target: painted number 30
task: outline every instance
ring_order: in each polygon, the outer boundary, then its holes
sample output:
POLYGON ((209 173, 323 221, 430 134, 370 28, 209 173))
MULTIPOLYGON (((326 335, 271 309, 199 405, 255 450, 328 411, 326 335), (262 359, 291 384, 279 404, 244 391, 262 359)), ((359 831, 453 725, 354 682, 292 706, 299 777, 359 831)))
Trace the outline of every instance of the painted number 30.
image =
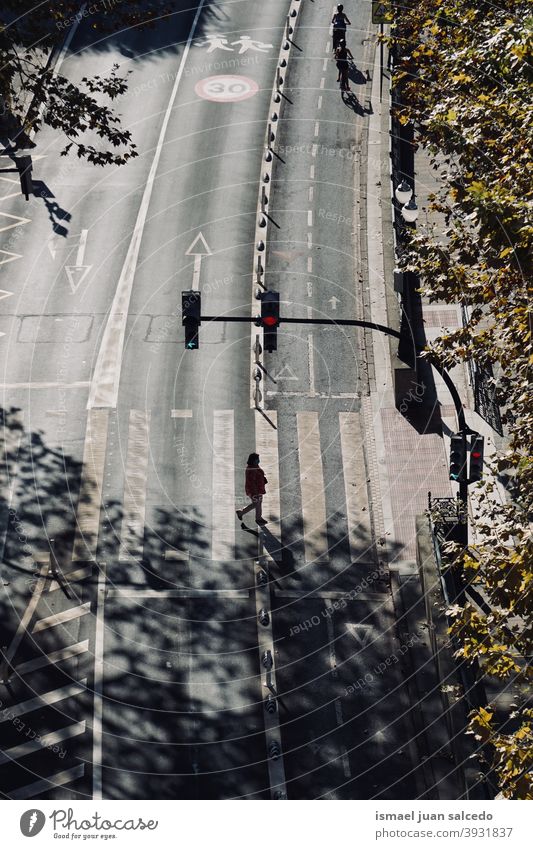
POLYGON ((257 83, 253 80, 244 76, 220 75, 206 78, 198 82, 195 87, 196 94, 204 99, 219 102, 237 102, 251 97, 257 93, 258 89, 257 83))

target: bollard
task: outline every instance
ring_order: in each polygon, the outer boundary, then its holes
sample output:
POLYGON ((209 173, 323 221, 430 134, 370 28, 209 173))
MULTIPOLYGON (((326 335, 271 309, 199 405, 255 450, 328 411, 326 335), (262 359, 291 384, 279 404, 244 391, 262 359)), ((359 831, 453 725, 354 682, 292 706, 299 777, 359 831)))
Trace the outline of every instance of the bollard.
POLYGON ((268 582, 268 576, 267 574, 264 570, 260 570, 257 575, 257 583, 260 585, 266 585, 268 582))
POLYGON ((264 215, 261 215, 258 220, 258 225, 259 227, 263 228, 265 227, 267 223, 266 219, 264 215))
POLYGON ((290 48, 290 43, 287 41, 286 40, 283 46, 284 51, 285 50, 289 50, 290 48))
POLYGON ((261 625, 265 627, 269 625, 270 621, 270 618, 268 612, 265 608, 261 608, 258 615, 258 620, 261 625))
POLYGON ((257 367, 256 367, 253 372, 253 377, 256 382, 258 382, 262 380, 262 375, 261 370, 257 367))
POLYGON ((261 240, 257 243, 256 248, 259 251, 264 251, 265 249, 265 245, 264 241, 261 240))
POLYGON ((278 118, 278 114, 275 112, 273 112, 271 116, 271 121, 273 122, 277 122, 278 118))
POLYGON ((269 757, 273 760, 279 759, 281 752, 281 748, 278 741, 272 740, 269 745, 268 750, 269 757))
POLYGON ((260 274, 262 273, 264 269, 263 269, 260 256, 258 256, 257 259, 257 273, 260 274))
POLYGON ((265 153, 265 157, 264 157, 266 162, 271 162, 272 160, 272 154, 270 150, 268 148, 267 151, 265 153))
POLYGON ((281 95, 280 95, 279 91, 275 91, 277 92, 273 95, 273 100, 275 103, 279 103, 281 99, 281 95))
POLYGON ((270 177, 268 173, 266 172, 265 172, 262 179, 264 183, 268 183, 270 181, 270 177))
POLYGON ((262 188, 261 197, 261 204, 262 212, 264 212, 264 207, 268 204, 268 200, 265 187, 263 184, 262 188))
POLYGON ((272 129, 272 125, 270 121, 268 124, 267 136, 268 144, 269 144, 275 140, 275 135, 272 129))
POLYGON ((282 58, 280 62, 280 67, 284 68, 287 66, 287 62, 285 58, 282 58))
POLYGON ((267 669, 271 669, 273 665, 272 655, 270 650, 267 650, 263 653, 262 658, 262 663, 264 668, 267 669))
POLYGON ((275 713, 277 709, 277 702, 275 697, 270 694, 265 701, 265 710, 269 713, 275 713))
POLYGON ((256 386, 254 393, 254 401, 256 409, 259 409, 259 405, 262 399, 262 395, 257 385, 256 386))

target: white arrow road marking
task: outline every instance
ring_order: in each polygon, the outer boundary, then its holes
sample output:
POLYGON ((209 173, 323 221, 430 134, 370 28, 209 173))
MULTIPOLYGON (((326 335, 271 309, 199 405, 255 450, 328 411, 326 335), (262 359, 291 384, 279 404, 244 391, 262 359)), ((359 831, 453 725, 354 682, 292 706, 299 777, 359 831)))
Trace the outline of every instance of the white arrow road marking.
MULTIPOLYGON (((0 226, 0 233, 16 227, 21 226, 25 224, 30 223, 31 219, 21 217, 2 212, 0 212, 0 216, 4 218, 12 219, 11 223, 6 222, 5 226, 0 226)), ((0 220, 0 224, 2 223, 0 220)))
POLYGON ((279 380, 285 380, 298 381, 299 379, 288 365, 284 365, 280 372, 274 376, 274 380, 278 381, 279 380))
POLYGON ((76 294, 75 293, 87 275, 91 270, 93 266, 89 265, 90 266, 65 266, 65 269, 72 294, 76 294))
POLYGON ((330 298, 328 302, 331 306, 332 310, 336 310, 337 308, 337 304, 340 302, 339 299, 334 296, 330 298))
POLYGON ((10 291, 2 290, 0 288, 0 300, 4 299, 13 295, 14 293, 10 291))
POLYGON ((373 639, 373 627, 369 625, 351 623, 347 623, 346 628, 347 630, 360 646, 362 648, 372 643, 373 639))
POLYGON ((3 255, 3 257, 0 257, 0 265, 13 261, 21 257, 21 255, 0 249, 0 255, 3 255))
POLYGON ((162 124, 153 159, 138 213, 133 233, 106 324, 93 375, 87 408, 116 408, 124 346, 125 333, 133 284, 143 233, 162 150, 170 118, 197 24, 206 1, 200 0, 184 50, 162 124))
POLYGON ((2 176, 1 175, 0 180, 2 182, 17 185, 17 190, 8 194, 4 195, 0 198, 0 202, 1 202, 14 197, 18 197, 20 195, 19 180, 2 176))
POLYGON ((203 256, 212 255, 212 251, 208 245, 201 231, 195 238, 189 247, 185 252, 186 255, 194 255, 194 263, 192 289, 196 291, 199 291, 200 274, 202 258, 203 256))
POLYGON ((88 230, 83 229, 80 234, 76 257, 75 265, 71 266, 65 266, 65 270, 67 275, 72 294, 74 294, 92 268, 92 265, 84 266, 84 258, 87 240, 88 230))

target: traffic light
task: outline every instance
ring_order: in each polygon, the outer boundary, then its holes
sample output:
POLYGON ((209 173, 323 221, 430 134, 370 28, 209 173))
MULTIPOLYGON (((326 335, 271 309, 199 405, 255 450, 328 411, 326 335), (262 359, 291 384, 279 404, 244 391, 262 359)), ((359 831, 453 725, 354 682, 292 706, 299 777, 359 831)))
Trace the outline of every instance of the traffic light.
POLYGON ((194 350, 199 348, 199 327, 201 323, 201 292, 192 290, 182 291, 182 324, 185 328, 185 349, 194 350))
POLYGON ((29 200, 29 195, 33 193, 33 183, 31 174, 32 170, 32 160, 30 155, 25 155, 21 156, 15 157, 15 162, 19 173, 21 189, 22 194, 25 196, 26 200, 29 200))
POLYGON ((483 465, 484 443, 484 437, 477 433, 471 435, 470 446, 469 477, 469 482, 475 482, 481 480, 483 476, 483 465))
POLYGON ((449 479, 459 482, 466 480, 466 440, 463 433, 451 435, 450 446, 450 456, 449 479))
POLYGON ((269 290, 262 293, 261 298, 261 325, 264 331, 264 348, 269 352, 277 350, 277 329, 280 323, 279 310, 279 293, 269 290))

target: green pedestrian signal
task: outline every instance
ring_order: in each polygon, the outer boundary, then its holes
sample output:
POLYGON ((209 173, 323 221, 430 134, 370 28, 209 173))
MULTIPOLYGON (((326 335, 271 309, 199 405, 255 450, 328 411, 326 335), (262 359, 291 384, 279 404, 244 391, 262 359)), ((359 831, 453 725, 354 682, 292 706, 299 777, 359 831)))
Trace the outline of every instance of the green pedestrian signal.
POLYGON ((458 482, 466 481, 466 439, 463 433, 451 435, 450 447, 449 479, 458 482))
POLYGON ((201 323, 201 295, 199 291, 191 290, 182 291, 182 324, 185 328, 185 348, 189 350, 195 350, 199 348, 199 327, 201 323))

